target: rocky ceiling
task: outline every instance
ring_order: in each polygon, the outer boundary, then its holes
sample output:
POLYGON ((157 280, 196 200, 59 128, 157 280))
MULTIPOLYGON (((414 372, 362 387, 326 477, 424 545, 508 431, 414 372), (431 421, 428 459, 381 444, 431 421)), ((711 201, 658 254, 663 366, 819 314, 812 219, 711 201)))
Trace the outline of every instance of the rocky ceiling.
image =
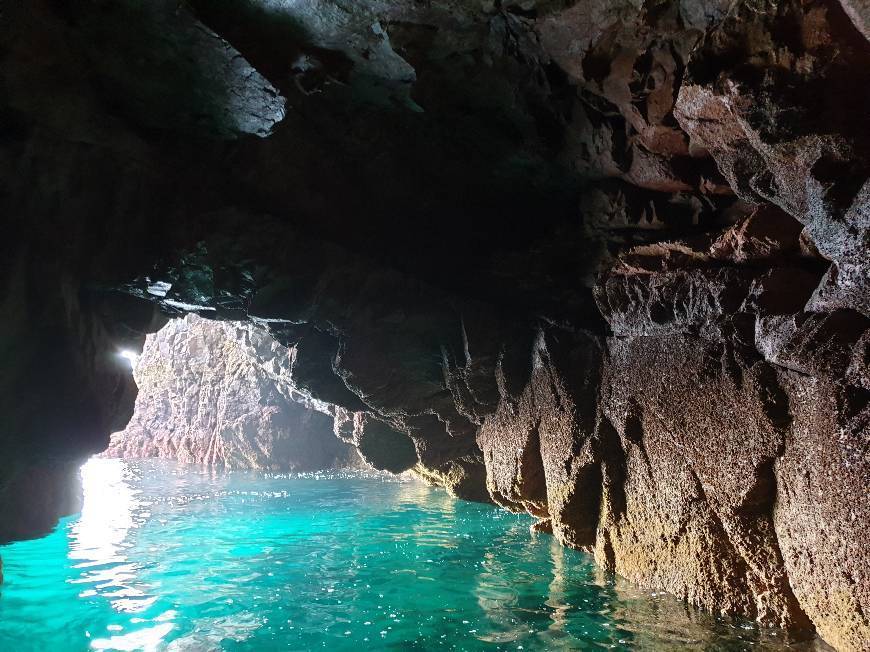
POLYGON ((870 521, 867 488, 870 477, 870 9, 865 0, 542 0, 465 2, 442 0, 6 0, 0 22, 0 205, 3 217, 0 340, 0 539, 33 536, 76 507, 70 479, 80 459, 101 449, 130 419, 136 388, 117 351, 142 346, 145 334, 186 313, 258 324, 288 349, 294 386, 334 416, 335 432, 380 469, 417 469, 456 494, 531 512, 563 543, 592 551, 601 565, 646 586, 667 590, 702 608, 820 635, 842 649, 861 649, 870 638, 870 556, 860 541, 870 521))

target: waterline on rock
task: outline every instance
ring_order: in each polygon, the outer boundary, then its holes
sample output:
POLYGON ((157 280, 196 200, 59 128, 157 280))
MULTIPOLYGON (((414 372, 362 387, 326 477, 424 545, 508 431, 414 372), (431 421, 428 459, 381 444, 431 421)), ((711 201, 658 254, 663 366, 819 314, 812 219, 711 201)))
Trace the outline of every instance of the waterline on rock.
POLYGON ((530 518, 485 505, 460 501, 414 480, 378 475, 269 476, 258 472, 218 473, 165 461, 90 460, 83 470, 85 505, 80 515, 64 519, 54 533, 42 539, 8 545, 2 550, 7 580, 0 596, 0 648, 22 650, 356 649, 361 648, 550 650, 587 648, 634 649, 640 647, 735 650, 785 647, 772 635, 690 613, 671 596, 643 592, 603 574, 587 555, 560 547, 551 536, 529 536, 530 518))

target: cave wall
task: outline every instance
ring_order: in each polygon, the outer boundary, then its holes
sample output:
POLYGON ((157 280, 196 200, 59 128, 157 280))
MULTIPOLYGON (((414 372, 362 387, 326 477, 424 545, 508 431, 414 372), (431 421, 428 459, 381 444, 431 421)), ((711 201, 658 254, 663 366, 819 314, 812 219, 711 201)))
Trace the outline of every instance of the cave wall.
MULTIPOLYGON (((266 1, 134 2, 9 2, 0 29, 2 211, 9 224, 2 246, 2 442, 0 539, 35 534, 18 515, 27 478, 64 477, 77 460, 104 448, 131 416, 136 386, 116 351, 140 346, 167 319, 192 312, 214 320, 247 321, 287 349, 271 363, 310 405, 333 418, 333 431, 376 469, 413 470, 459 495, 534 514, 564 544, 591 551, 601 565, 645 586, 667 590, 704 609, 819 634, 839 649, 866 649, 870 634, 870 558, 860 538, 869 523, 870 187, 870 56, 864 4, 853 0, 597 2, 375 2, 345 11, 333 0, 292 3, 266 1)), ((59 497, 42 501, 41 524, 75 507, 59 497)))
POLYGON ((285 379, 278 361, 289 357, 287 351, 259 329, 233 323, 212 321, 190 314, 183 319, 173 320, 155 334, 148 336, 134 370, 134 377, 138 390, 132 418, 123 431, 113 434, 104 456, 124 458, 162 458, 229 469, 261 469, 299 472, 364 466, 353 447, 337 439, 333 432, 333 419, 304 404, 301 397, 285 379))

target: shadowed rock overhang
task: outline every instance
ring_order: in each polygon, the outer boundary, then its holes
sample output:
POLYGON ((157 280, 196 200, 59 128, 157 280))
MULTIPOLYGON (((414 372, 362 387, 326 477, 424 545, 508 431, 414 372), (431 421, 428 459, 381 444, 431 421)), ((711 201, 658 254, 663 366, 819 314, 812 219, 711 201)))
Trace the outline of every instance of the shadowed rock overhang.
POLYGON ((375 466, 397 472, 413 468, 462 497, 484 499, 540 517, 562 543, 591 551, 601 565, 645 586, 665 589, 704 609, 819 635, 840 649, 865 649, 870 636, 870 556, 862 540, 870 521, 867 488, 870 477, 870 58, 865 5, 861 0, 538 2, 192 0, 155 2, 19 0, 5 3, 0 33, 0 209, 4 217, 0 382, 0 538, 33 536, 76 507, 68 481, 80 459, 103 450, 131 417, 137 387, 117 351, 142 348, 145 335, 186 314, 250 324, 284 347, 294 387, 332 416, 334 432, 375 466))

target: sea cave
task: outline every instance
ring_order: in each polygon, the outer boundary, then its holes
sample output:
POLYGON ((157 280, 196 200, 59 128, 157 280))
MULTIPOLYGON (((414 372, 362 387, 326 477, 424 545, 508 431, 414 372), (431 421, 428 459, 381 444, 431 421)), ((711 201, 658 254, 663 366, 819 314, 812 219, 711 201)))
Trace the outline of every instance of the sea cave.
POLYGON ((870 51, 870 1, 854 0, 7 0, 0 5, 0 302, 0 649, 7 650, 724 650, 870 651, 870 51))

